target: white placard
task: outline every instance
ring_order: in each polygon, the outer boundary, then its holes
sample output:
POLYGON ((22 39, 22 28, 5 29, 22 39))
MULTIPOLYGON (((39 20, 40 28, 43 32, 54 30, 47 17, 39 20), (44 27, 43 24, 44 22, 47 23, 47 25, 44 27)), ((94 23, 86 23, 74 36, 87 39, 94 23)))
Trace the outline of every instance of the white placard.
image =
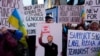
MULTIPOLYGON (((43 32, 43 36, 42 39, 43 43, 48 43, 47 38, 48 35, 52 35, 53 37, 53 43, 55 43, 58 47, 58 52, 57 56, 61 56, 62 48, 62 24, 38 24, 36 30, 37 28, 36 39, 36 47, 37 45, 36 52, 36 56, 45 56, 45 47, 44 47, 39 44, 39 40, 41 32, 42 31, 43 32)), ((55 51, 55 46, 54 49, 55 51)), ((52 55, 54 55, 53 53, 52 55)), ((51 51, 50 50, 50 52, 51 52, 51 51)))
POLYGON ((85 0, 85 9, 86 15, 85 20, 100 20, 100 0, 85 0))
POLYGON ((79 24, 81 21, 80 13, 81 13, 82 8, 84 8, 84 6, 80 6, 66 5, 62 5, 58 6, 58 22, 64 23, 68 22, 66 23, 74 23, 79 24))
POLYGON ((45 21, 45 15, 46 15, 45 11, 44 4, 38 4, 40 5, 35 4, 37 5, 25 6, 24 8, 25 20, 24 19, 25 25, 28 31, 28 35, 36 35, 36 29, 37 23, 41 23, 45 21))
POLYGON ((17 8, 20 12, 18 13, 21 13, 21 17, 23 18, 23 5, 22 0, 0 0, 0 21, 1 25, 0 26, 4 26, 8 28, 14 28, 11 26, 10 25, 7 21, 8 18, 11 14, 14 8, 17 8))
POLYGON ((100 32, 93 31, 89 31, 75 30, 68 30, 68 36, 67 49, 67 56, 97 56, 97 54, 100 50, 100 32))

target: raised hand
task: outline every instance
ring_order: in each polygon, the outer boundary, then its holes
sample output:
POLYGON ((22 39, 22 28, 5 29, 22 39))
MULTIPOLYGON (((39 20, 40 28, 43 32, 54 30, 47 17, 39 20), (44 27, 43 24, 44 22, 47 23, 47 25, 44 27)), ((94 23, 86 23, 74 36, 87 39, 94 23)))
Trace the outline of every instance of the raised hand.
POLYGON ((41 32, 40 37, 44 36, 43 35, 42 29, 41 32))

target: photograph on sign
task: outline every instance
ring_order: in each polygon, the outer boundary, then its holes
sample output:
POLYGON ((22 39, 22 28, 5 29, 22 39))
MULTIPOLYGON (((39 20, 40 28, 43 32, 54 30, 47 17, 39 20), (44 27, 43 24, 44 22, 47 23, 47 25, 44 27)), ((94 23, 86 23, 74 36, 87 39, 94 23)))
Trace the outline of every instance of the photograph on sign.
POLYGON ((61 56, 62 48, 62 26, 61 28, 62 24, 37 24, 37 28, 35 29, 37 29, 36 36, 36 56, 61 56), (56 25, 57 28, 55 28, 56 25))

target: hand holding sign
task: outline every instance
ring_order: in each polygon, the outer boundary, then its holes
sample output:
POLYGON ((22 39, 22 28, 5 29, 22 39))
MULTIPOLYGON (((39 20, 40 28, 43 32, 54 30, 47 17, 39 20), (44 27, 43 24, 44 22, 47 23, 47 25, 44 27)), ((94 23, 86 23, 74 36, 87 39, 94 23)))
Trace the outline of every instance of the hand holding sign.
POLYGON ((43 37, 43 33, 41 29, 41 32, 40 37, 42 38, 43 37))

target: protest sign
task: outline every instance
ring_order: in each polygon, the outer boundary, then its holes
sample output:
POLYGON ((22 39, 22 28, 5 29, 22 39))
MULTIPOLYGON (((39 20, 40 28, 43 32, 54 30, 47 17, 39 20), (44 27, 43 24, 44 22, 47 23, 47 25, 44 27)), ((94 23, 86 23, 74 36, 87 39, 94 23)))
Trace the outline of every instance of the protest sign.
POLYGON ((85 9, 86 15, 85 20, 100 20, 100 0, 85 0, 85 9))
POLYGON ((84 8, 84 6, 80 6, 66 5, 62 5, 58 6, 58 22, 65 23, 74 23, 79 24, 81 21, 80 13, 81 13, 82 8, 84 8))
POLYGON ((45 11, 44 4, 39 4, 41 5, 37 5, 25 6, 24 9, 24 13, 25 17, 24 22, 28 32, 28 35, 36 35, 36 29, 37 23, 41 23, 45 21, 45 13, 46 15, 45 11))
MULTIPOLYGON (((55 24, 37 24, 36 30, 37 32, 36 32, 36 56, 45 56, 45 54, 48 54, 48 51, 47 52, 45 50, 49 49, 49 45, 48 48, 45 49, 45 47, 42 46, 39 42, 40 42, 39 40, 41 36, 41 32, 42 32, 42 42, 45 43, 47 45, 46 43, 48 43, 47 37, 50 36, 50 35, 53 36, 53 43, 57 45, 58 48, 57 48, 57 51, 55 46, 50 47, 50 50, 49 53, 52 53, 53 52, 53 54, 52 55, 51 54, 49 54, 50 56, 54 56, 55 55, 55 56, 61 56, 61 52, 62 52, 62 24, 57 24, 55 23, 55 24), (57 55, 55 55, 58 52, 58 54, 57 55), (53 48, 51 49, 51 48, 53 48), (56 26, 56 27, 55 26, 56 26), (56 51, 55 50, 56 50, 56 51), (55 51, 55 52, 54 52, 55 51), (56 52, 56 53, 55 52, 56 52)), ((48 55, 47 55, 48 56, 48 55)))
POLYGON ((97 56, 97 54, 100 50, 100 32, 93 31, 89 31, 75 30, 68 30, 68 37, 67 48, 68 46, 67 51, 67 56, 97 56))
POLYGON ((12 27, 11 27, 9 23, 7 21, 8 18, 11 14, 14 8, 16 8, 20 11, 21 15, 22 18, 23 12, 23 5, 22 0, 0 0, 0 22, 1 26, 4 26, 10 28, 14 28, 12 27), (20 7, 20 5, 21 5, 21 6, 20 7))

